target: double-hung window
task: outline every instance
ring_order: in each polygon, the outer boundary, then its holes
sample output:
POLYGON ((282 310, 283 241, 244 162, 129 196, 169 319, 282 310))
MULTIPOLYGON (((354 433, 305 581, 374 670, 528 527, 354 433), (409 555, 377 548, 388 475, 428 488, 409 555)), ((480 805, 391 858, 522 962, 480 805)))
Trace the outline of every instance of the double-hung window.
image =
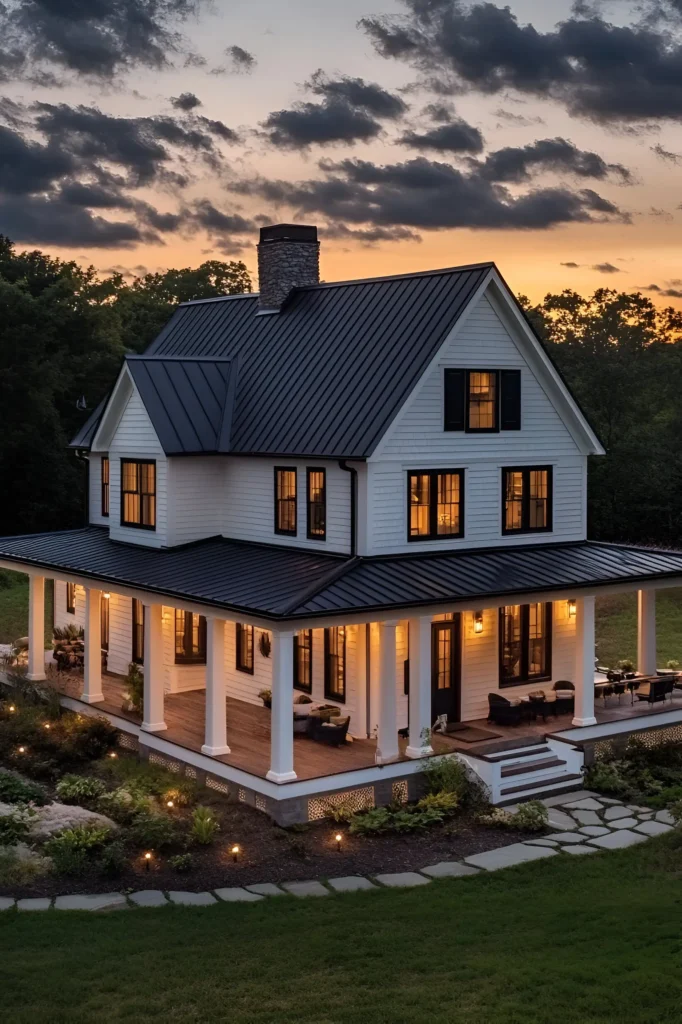
POLYGON ((326 469, 315 469, 307 468, 307 535, 308 539, 324 540, 326 536, 326 469))
POLYGON ((76 608, 76 584, 67 582, 66 585, 66 612, 70 614, 75 614, 76 608))
POLYGON ((101 513, 102 517, 109 517, 110 488, 110 465, 108 456, 102 456, 101 461, 101 513))
POLYGON ((206 621, 205 616, 175 608, 175 664, 206 664, 206 621))
POLYGON ((432 471, 412 471, 408 473, 408 540, 413 541, 454 537, 462 537, 464 533, 464 470, 432 471))
POLYGON ((254 626, 236 622, 236 666, 237 670, 251 674, 254 674, 254 626))
POLYGON ((156 530, 156 461, 142 461, 121 459, 121 525, 143 529, 156 530))
POLYGON ((552 531, 552 467, 521 467, 502 469, 502 534, 540 532, 552 531))
POLYGON ((470 433, 485 433, 521 429, 521 370, 476 370, 445 368, 443 382, 444 408, 444 431, 464 431, 470 433))
POLYGON ((325 628, 324 637, 324 697, 341 703, 345 702, 346 688, 346 630, 344 626, 325 628))
POLYGON ((295 536, 297 532, 297 472, 295 468, 287 467, 275 467, 275 521, 274 530, 276 534, 283 535, 295 536))
MULTIPOLYGON (((137 599, 132 599, 132 662, 138 665, 143 665, 144 661, 144 631, 145 615, 143 602, 137 599)), ((184 626, 183 628, 183 639, 184 637, 184 626)))
POLYGON ((308 694, 312 693, 312 630, 303 630, 294 635, 294 688, 308 694))
POLYGON ((506 606, 500 608, 499 619, 500 661, 500 687, 507 687, 534 680, 545 680, 551 678, 551 661, 552 607, 550 603, 536 603, 528 605, 506 606))

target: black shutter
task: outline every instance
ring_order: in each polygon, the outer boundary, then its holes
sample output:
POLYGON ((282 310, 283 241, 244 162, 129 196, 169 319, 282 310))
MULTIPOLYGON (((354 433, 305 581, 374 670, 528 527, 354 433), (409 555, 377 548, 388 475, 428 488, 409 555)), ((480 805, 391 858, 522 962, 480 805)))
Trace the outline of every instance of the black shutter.
POLYGON ((465 394, 466 374, 465 370, 447 368, 444 372, 444 431, 463 431, 465 427, 465 394))
POLYGON ((521 370, 501 370, 501 430, 521 430, 521 370))

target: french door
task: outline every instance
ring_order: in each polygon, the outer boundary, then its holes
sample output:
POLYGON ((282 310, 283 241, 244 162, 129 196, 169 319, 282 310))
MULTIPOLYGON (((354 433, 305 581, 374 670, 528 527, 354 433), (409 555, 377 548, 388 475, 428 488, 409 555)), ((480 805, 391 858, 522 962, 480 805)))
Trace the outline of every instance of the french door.
POLYGON ((461 626, 460 615, 456 614, 451 620, 432 622, 432 719, 434 723, 438 715, 447 714, 448 721, 457 722, 461 720, 461 626))

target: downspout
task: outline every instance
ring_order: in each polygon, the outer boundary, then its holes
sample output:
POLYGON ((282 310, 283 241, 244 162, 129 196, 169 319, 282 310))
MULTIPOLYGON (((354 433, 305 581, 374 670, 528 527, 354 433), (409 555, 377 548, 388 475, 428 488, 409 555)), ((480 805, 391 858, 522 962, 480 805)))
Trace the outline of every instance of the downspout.
POLYGON ((338 464, 341 469, 351 474, 350 489, 350 553, 351 557, 355 557, 357 553, 357 469, 348 465, 346 459, 339 459, 338 464))

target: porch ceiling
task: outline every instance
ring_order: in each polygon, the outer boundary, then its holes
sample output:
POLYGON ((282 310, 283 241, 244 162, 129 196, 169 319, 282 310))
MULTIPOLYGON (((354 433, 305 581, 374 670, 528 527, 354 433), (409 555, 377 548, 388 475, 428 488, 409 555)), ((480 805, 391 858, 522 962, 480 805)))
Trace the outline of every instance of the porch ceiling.
POLYGON ((0 539, 0 560, 53 573, 75 574, 113 587, 125 586, 155 593, 161 596, 281 620, 306 619, 462 603, 478 605, 488 600, 532 593, 588 589, 615 584, 635 584, 682 577, 682 552, 599 543, 543 544, 483 550, 352 558, 263 544, 246 543, 217 537, 176 548, 157 549, 111 541, 105 528, 89 527, 78 530, 0 539))

